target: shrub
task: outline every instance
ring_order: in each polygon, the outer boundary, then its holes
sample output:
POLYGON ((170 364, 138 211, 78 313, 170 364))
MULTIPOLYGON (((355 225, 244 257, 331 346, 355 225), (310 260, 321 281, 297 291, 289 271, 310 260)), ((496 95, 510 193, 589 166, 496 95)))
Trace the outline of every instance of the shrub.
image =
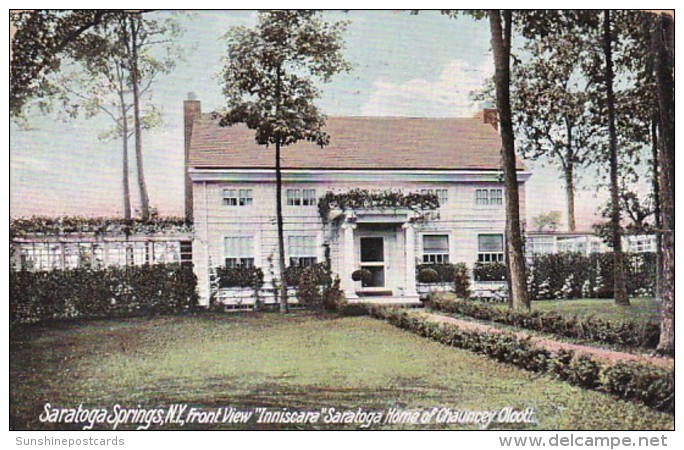
POLYGON ((252 288, 258 290, 263 286, 264 276, 262 269, 255 267, 236 267, 232 268, 222 267, 215 268, 216 277, 220 288, 226 288, 239 287, 252 288))
POLYGON ((298 286, 305 270, 308 270, 316 276, 318 285, 323 285, 327 286, 331 284, 332 281, 331 276, 326 264, 322 263, 318 263, 308 267, 296 266, 290 266, 285 269, 285 277, 288 286, 298 286))
POLYGON ((527 370, 555 375, 559 378, 588 389, 599 390, 623 399, 640 402, 654 409, 672 414, 674 410, 674 371, 636 364, 618 363, 614 365, 604 365, 585 355, 575 355, 573 351, 562 349, 554 353, 531 345, 529 339, 521 338, 510 332, 495 333, 473 330, 462 330, 457 325, 446 323, 437 323, 399 308, 367 305, 367 309, 373 317, 387 321, 388 323, 450 346, 466 349, 527 370))
POLYGON ((151 265, 123 267, 112 267, 96 270, 83 268, 75 269, 32 272, 24 271, 10 271, 10 323, 32 323, 59 319, 112 317, 145 314, 163 314, 185 311, 197 305, 196 285, 197 281, 191 266, 176 264, 151 265))
POLYGON ((299 281, 297 285, 297 297, 300 303, 305 306, 316 309, 320 309, 322 307, 323 297, 320 291, 319 284, 319 278, 314 268, 309 267, 304 270, 299 278, 299 281))
POLYGON ((325 310, 332 311, 339 311, 345 308, 347 305, 346 299, 343 292, 340 287, 341 280, 337 275, 332 283, 324 289, 323 296, 323 306, 325 310))
POLYGON ((467 267, 465 263, 452 264, 446 263, 441 264, 421 264, 416 266, 417 280, 421 283, 448 283, 453 285, 453 290, 457 297, 462 298, 468 298, 470 295, 470 279, 467 267), (421 274, 424 270, 433 270, 438 274, 435 280, 433 275, 429 275, 431 281, 427 281, 421 274))
POLYGON ((424 268, 419 271, 417 279, 421 283, 435 283, 441 281, 440 276, 437 271, 431 268, 424 268))
POLYGON ((507 270, 505 264, 498 262, 485 263, 477 262, 473 269, 473 273, 475 281, 501 281, 507 279, 507 270))
POLYGON ((447 300, 434 295, 430 301, 430 307, 448 313, 464 315, 474 318, 562 336, 631 347, 655 348, 658 343, 660 330, 657 324, 632 321, 611 321, 594 317, 583 318, 576 316, 563 315, 553 312, 504 310, 480 303, 447 300))
POLYGON ((365 269, 358 269, 353 272, 352 271, 351 277, 353 281, 360 281, 364 283, 368 283, 372 281, 373 277, 372 273, 369 270, 365 269))

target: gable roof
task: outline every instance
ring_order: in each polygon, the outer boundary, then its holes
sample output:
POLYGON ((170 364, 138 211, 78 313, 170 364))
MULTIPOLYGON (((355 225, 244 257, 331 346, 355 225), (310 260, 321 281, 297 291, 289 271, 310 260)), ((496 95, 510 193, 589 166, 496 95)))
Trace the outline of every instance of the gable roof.
MULTIPOLYGON (((393 117, 328 117, 325 130, 330 136, 330 144, 323 148, 309 142, 299 142, 281 149, 283 169, 328 169, 345 170, 360 169, 383 170, 501 170, 500 152, 501 138, 495 129, 478 118, 415 118, 393 117)), ((274 146, 260 146, 255 142, 254 131, 241 124, 221 128, 211 114, 204 114, 194 121, 189 156, 189 166, 197 168, 273 168, 275 155, 274 146)), ((525 170, 523 165, 518 159, 517 170, 525 170)))

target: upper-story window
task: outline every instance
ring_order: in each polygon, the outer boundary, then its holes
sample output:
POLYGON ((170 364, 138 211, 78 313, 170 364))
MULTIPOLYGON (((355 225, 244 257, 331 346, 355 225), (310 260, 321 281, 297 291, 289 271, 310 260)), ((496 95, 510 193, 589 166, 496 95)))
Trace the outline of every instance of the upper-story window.
POLYGON ((226 236, 224 239, 224 247, 225 265, 227 268, 246 267, 254 267, 254 240, 253 236, 226 236))
POLYGON ((286 189, 286 200, 288 206, 314 206, 317 204, 317 200, 316 196, 315 189, 286 189))
POLYGON ((288 245, 289 261, 291 266, 300 267, 308 267, 317 263, 316 246, 316 236, 292 235, 288 237, 288 245))
POLYGON ((480 234, 478 237, 478 262, 488 263, 495 262, 504 262, 503 234, 480 234))
POLYGON ((426 263, 441 264, 449 262, 449 239, 447 234, 432 234, 428 235, 423 235, 423 262, 426 263))
POLYGON ((476 189, 475 194, 475 201, 476 205, 503 205, 503 191, 499 188, 495 189, 476 189))
POLYGON ((222 201, 223 205, 228 206, 249 206, 253 204, 253 193, 252 189, 222 189, 222 201))
POLYGON ((421 192, 423 194, 433 194, 437 195, 439 202, 440 206, 444 206, 448 201, 448 189, 422 189, 421 192))

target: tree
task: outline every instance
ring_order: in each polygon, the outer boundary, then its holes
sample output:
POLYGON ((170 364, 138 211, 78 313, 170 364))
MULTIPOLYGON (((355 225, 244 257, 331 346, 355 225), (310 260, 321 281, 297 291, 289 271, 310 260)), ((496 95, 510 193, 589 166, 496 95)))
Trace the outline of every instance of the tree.
POLYGON ((303 140, 313 142, 322 147, 329 143, 329 136, 323 131, 325 117, 313 102, 321 93, 314 85, 314 77, 326 83, 337 73, 350 70, 350 66, 342 56, 342 34, 346 27, 346 22, 327 23, 320 19, 318 11, 261 11, 255 29, 234 26, 226 35, 228 43, 227 58, 221 75, 224 83, 223 90, 227 103, 224 109, 216 113, 220 126, 230 126, 240 122, 255 131, 255 140, 260 145, 275 147, 276 205, 280 286, 280 311, 284 314, 287 310, 287 293, 282 204, 281 148, 303 140))
POLYGON ((144 178, 140 136, 143 130, 151 129, 161 123, 160 111, 151 103, 150 90, 158 76, 169 72, 174 68, 179 55, 176 47, 170 44, 180 31, 173 20, 160 21, 142 18, 137 13, 119 12, 116 16, 110 15, 108 21, 91 28, 69 47, 64 56, 77 63, 75 70, 57 79, 55 93, 67 115, 74 118, 81 114, 88 118, 103 112, 113 120, 114 128, 100 135, 101 139, 121 138, 123 146, 123 169, 124 217, 131 218, 129 178, 128 141, 133 135, 136 139, 136 156, 143 220, 149 219, 149 204, 144 178), (151 54, 150 45, 167 42, 162 57, 151 54), (136 27, 131 26, 132 20, 137 22, 136 27), (132 108, 135 115, 129 115, 132 108), (145 39, 138 38, 142 34, 145 39))
POLYGON ((587 118, 588 112, 586 86, 576 75, 582 53, 582 38, 571 33, 550 34, 528 41, 525 47, 528 59, 527 63, 518 60, 513 69, 512 80, 512 105, 516 134, 521 143, 520 150, 523 156, 530 159, 546 158, 551 164, 559 168, 565 180, 567 228, 571 232, 576 230, 575 211, 575 197, 577 169, 589 162, 590 150, 588 143, 591 134, 591 125, 587 118))
POLYGON ((556 231, 560 224, 560 218, 561 214, 560 211, 551 211, 547 213, 541 213, 536 216, 532 219, 533 225, 536 231, 556 231))
POLYGON ((674 264, 675 260, 674 235, 675 226, 674 195, 675 162, 674 105, 674 22, 672 18, 662 14, 653 21, 652 30, 652 47, 655 57, 656 88, 658 104, 658 122, 660 131, 658 157, 660 166, 659 179, 661 209, 660 213, 662 258, 661 263, 662 279, 660 284, 662 305, 661 332, 657 352, 665 354, 674 354, 674 264))

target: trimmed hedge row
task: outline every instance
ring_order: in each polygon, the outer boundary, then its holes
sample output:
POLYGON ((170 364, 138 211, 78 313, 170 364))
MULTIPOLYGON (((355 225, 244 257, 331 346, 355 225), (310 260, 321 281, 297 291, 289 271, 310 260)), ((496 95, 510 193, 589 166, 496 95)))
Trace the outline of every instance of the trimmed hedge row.
POLYGON ((35 272, 23 271, 10 271, 10 323, 33 323, 50 320, 76 318, 91 318, 125 316, 143 314, 164 314, 185 311, 197 305, 197 295, 195 290, 197 281, 191 266, 178 264, 160 264, 156 265, 132 266, 124 268, 112 267, 96 270, 84 268, 35 272))
POLYGON ((238 267, 228 268, 223 266, 215 268, 215 280, 219 288, 226 288, 239 287, 259 289, 263 286, 264 280, 264 275, 261 268, 253 267, 238 267))
POLYGON ((593 317, 583 318, 575 316, 558 314, 553 312, 504 310, 480 303, 472 302, 446 300, 432 295, 429 306, 434 309, 448 313, 459 314, 482 320, 500 323, 526 329, 568 337, 630 347, 656 348, 659 340, 660 329, 657 324, 632 321, 611 321, 593 317))
MULTIPOLYGON (((589 297, 608 298, 613 298, 613 253, 595 253, 588 256, 580 253, 566 252, 565 253, 536 255, 530 260, 528 268, 528 289, 531 299, 565 299, 589 297)), ((654 253, 639 253, 637 254, 625 254, 625 265, 628 294, 634 296, 652 296, 655 288, 655 279, 656 257, 654 253)))
POLYGON ((464 349, 488 356, 500 362, 511 364, 526 370, 553 375, 572 384, 610 394, 622 399, 642 403, 651 408, 668 413, 674 414, 674 371, 643 365, 620 362, 613 365, 604 365, 585 355, 575 355, 573 351, 563 350, 552 353, 545 349, 533 346, 528 339, 522 339, 509 332, 489 333, 472 330, 463 330, 455 325, 434 322, 424 317, 420 317, 398 308, 369 305, 370 314, 376 318, 385 320, 391 324, 447 345, 464 349))
POLYGON ((452 285, 455 294, 460 298, 466 298, 470 296, 470 281, 468 268, 465 263, 449 264, 451 263, 444 263, 440 264, 420 264, 416 266, 417 280, 421 283, 448 283, 452 285))

